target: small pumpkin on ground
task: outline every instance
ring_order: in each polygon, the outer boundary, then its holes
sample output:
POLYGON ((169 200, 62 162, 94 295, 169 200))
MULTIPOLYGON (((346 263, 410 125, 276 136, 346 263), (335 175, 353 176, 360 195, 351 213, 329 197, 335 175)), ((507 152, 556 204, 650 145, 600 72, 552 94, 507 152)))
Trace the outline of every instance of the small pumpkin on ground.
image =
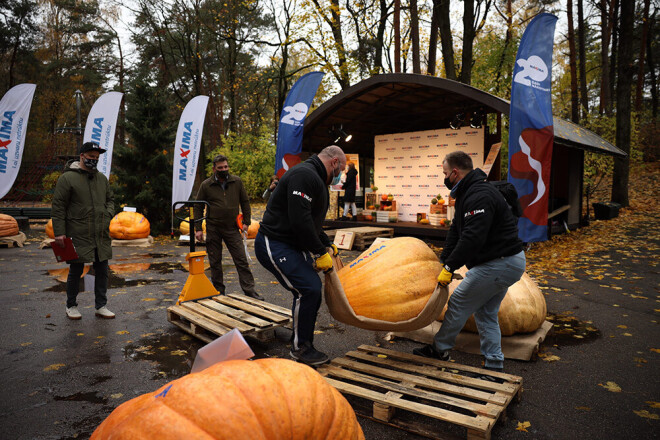
POLYGON ((45 227, 45 232, 48 237, 52 239, 54 239, 54 232, 52 223, 52 219, 49 219, 49 220, 45 227))
POLYGON ((18 224, 15 218, 11 216, 4 214, 0 214, 0 237, 14 236, 19 234, 19 229, 18 224))
POLYGON ((398 237, 386 241, 368 249, 355 260, 337 272, 347 299, 356 315, 384 321, 395 322, 405 321, 416 317, 425 306, 436 288, 438 275, 441 271, 441 265, 437 257, 427 244, 420 240, 412 237, 398 237))
POLYGON ((124 211, 114 216, 110 223, 109 229, 110 231, 110 235, 113 239, 126 240, 140 239, 148 237, 150 232, 150 223, 141 213, 124 211))
MULTIPOLYGON (((536 284, 526 272, 519 281, 510 286, 501 304, 498 314, 498 319, 502 336, 510 336, 517 333, 531 333, 541 327, 546 318, 547 312, 547 307, 544 296, 536 284)), ((472 315, 464 325, 464 330, 477 333, 477 326, 472 315)), ((449 297, 461 281, 456 279, 449 286, 449 297)), ((463 267, 456 271, 464 276, 467 272, 467 268, 463 267)), ((446 305, 439 319, 443 319, 447 308, 446 305)))
MULTIPOLYGON (((189 218, 190 217, 186 217, 186 219, 180 223, 179 228, 181 234, 184 235, 188 235, 190 231, 189 218)), ((205 234, 206 232, 206 220, 202 220, 202 229, 205 234)), ((198 231, 200 223, 198 222, 196 223, 195 224, 195 231, 198 231)))
POLYGON ((196 438, 233 440, 256 439, 365 439, 362 430, 351 407, 343 396, 312 368, 286 359, 271 358, 252 361, 239 360, 220 362, 198 373, 190 374, 167 384, 156 391, 125 402, 113 411, 91 436, 91 440, 156 438, 163 439, 192 439, 196 438))

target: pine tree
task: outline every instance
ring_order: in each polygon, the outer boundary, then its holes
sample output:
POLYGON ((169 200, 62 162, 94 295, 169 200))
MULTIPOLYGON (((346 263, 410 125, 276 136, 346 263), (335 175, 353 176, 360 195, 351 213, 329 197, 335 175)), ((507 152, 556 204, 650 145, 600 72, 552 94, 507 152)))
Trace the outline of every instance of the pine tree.
POLYGON ((133 206, 150 220, 152 235, 167 232, 170 226, 171 210, 172 164, 171 160, 173 144, 173 129, 168 117, 168 106, 165 96, 159 88, 148 85, 144 79, 137 79, 128 95, 127 130, 130 136, 130 143, 125 147, 118 146, 115 159, 117 180, 113 187, 119 206, 133 206))

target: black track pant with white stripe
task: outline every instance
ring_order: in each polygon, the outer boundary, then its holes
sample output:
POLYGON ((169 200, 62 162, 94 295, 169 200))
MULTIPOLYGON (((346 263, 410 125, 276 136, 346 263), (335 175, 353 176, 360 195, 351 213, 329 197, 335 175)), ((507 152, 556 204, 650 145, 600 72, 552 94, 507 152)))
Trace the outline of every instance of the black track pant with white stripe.
POLYGON ((283 286, 293 294, 292 314, 293 318, 293 333, 292 342, 294 350, 312 344, 313 340, 315 323, 322 300, 322 283, 319 275, 314 268, 312 255, 308 252, 296 249, 285 243, 271 239, 259 232, 255 240, 255 253, 261 265, 271 272, 283 286))

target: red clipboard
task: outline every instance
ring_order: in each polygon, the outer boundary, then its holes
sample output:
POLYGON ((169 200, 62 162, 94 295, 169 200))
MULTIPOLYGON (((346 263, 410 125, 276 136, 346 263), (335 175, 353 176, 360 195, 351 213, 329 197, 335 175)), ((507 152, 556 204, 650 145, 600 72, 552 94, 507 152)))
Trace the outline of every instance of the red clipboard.
POLYGON ((51 247, 53 251, 58 262, 73 260, 78 259, 78 256, 71 238, 69 237, 64 237, 64 243, 65 247, 61 247, 55 242, 51 242, 51 247))

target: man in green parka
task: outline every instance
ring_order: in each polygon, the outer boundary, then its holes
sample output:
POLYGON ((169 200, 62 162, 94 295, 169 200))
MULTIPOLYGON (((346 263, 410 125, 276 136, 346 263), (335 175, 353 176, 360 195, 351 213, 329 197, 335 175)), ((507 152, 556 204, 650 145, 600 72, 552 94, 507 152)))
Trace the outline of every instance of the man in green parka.
POLYGON ((114 213, 114 204, 113 195, 107 178, 97 170, 99 156, 107 151, 94 142, 87 142, 82 145, 79 159, 68 162, 63 173, 57 181, 52 202, 52 220, 55 239, 55 244, 64 247, 64 238, 71 237, 79 259, 66 261, 71 265, 67 280, 67 295, 66 312, 68 319, 79 320, 82 316, 78 310, 76 298, 79 292, 79 284, 85 263, 93 263, 95 278, 95 300, 96 316, 112 320, 115 316, 106 306, 107 301, 108 261, 112 256, 111 240, 109 234, 109 225, 114 213))

